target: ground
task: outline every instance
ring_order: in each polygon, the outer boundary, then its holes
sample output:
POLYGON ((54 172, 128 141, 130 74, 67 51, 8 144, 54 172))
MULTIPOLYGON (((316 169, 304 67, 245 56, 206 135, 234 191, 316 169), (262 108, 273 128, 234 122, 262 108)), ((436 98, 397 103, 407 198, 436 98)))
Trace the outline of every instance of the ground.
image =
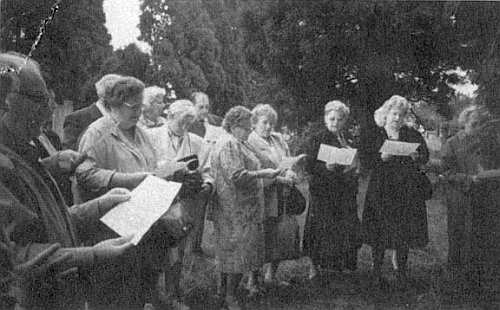
MULTIPOLYGON (((275 309, 280 310, 324 310, 328 309, 343 310, 368 310, 383 309, 398 310, 406 309, 431 310, 438 309, 461 310, 500 309, 500 303, 489 302, 462 294, 453 296, 449 293, 449 285, 445 284, 444 268, 446 260, 447 246, 446 221, 446 209, 443 204, 441 191, 437 185, 433 198, 427 202, 430 241, 427 247, 411 251, 409 260, 411 281, 408 290, 401 290, 395 283, 394 271, 391 262, 391 252, 387 252, 384 267, 384 277, 388 280, 382 291, 374 292, 371 285, 371 269, 372 265, 371 248, 365 245, 360 250, 358 256, 358 269, 354 274, 330 273, 311 281, 308 280, 309 260, 305 257, 295 261, 282 262, 278 271, 278 278, 291 284, 288 286, 268 289, 264 296, 253 299, 246 299, 242 290, 242 297, 246 309, 267 310, 275 309)), ((213 235, 211 222, 207 222, 203 245, 208 257, 200 258, 186 256, 183 285, 187 303, 194 310, 221 309, 214 297, 217 284, 217 276, 213 254, 213 235)), ((366 182, 360 182, 360 194, 359 198, 360 214, 363 206, 363 195, 366 190, 366 182)), ((305 221, 305 213, 297 219, 302 228, 305 221)), ((307 193, 307 186, 303 185, 302 191, 307 193)))

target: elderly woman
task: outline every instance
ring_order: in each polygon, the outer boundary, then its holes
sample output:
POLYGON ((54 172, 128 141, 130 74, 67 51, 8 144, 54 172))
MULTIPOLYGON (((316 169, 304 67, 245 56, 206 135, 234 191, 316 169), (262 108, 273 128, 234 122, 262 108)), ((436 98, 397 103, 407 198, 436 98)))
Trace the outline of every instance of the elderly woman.
MULTIPOLYGON (((253 130, 248 139, 248 143, 252 148, 260 161, 263 168, 277 169, 279 164, 284 157, 290 157, 289 147, 280 134, 272 132, 277 122, 277 113, 269 104, 258 104, 252 111, 252 122, 253 130)), ((275 283, 275 275, 279 261, 272 261, 272 251, 277 246, 276 241, 277 233, 278 215, 284 210, 278 210, 278 184, 292 185, 296 176, 294 172, 290 171, 282 171, 281 175, 264 183, 264 188, 265 218, 264 225, 266 254, 265 259, 270 265, 266 272, 264 281, 268 283, 275 283)), ((255 291, 255 274, 250 275, 248 286, 251 290, 255 291)))
POLYGON ((241 279, 241 274, 258 270, 264 263, 264 199, 262 178, 273 179, 281 172, 276 169, 262 169, 259 161, 246 142, 252 130, 251 121, 252 114, 249 110, 241 106, 235 106, 228 111, 223 122, 223 128, 229 133, 220 138, 215 145, 211 158, 211 168, 215 179, 218 199, 218 203, 214 211, 214 229, 216 237, 216 260, 218 269, 221 273, 221 285, 218 292, 225 297, 225 302, 230 310, 241 309, 235 298, 235 290, 241 279))
POLYGON ((363 167, 372 171, 371 178, 369 182, 362 219, 365 242, 372 247, 374 258, 374 285, 379 286, 381 279, 381 270, 385 249, 396 249, 396 260, 398 267, 398 279, 403 286, 406 281, 406 267, 409 249, 426 245, 428 241, 426 206, 421 184, 422 176, 418 166, 427 163, 429 157, 428 150, 424 139, 418 131, 404 125, 406 119, 410 110, 410 104, 405 98, 395 95, 385 102, 375 113, 375 123, 379 128, 364 137, 361 147, 360 154, 363 167), (417 150, 409 156, 396 156, 379 151, 386 140, 415 143, 419 144, 417 150))
POLYGON ((446 194, 448 234, 449 249, 448 252, 448 265, 452 272, 462 273, 470 261, 470 251, 468 250, 471 244, 471 231, 470 222, 472 214, 471 193, 472 185, 477 175, 480 171, 480 161, 478 155, 469 151, 470 140, 467 138, 471 136, 489 119, 489 113, 484 107, 476 106, 471 106, 464 109, 460 114, 458 119, 461 129, 457 134, 449 138, 443 145, 441 149, 443 173, 448 184, 446 188, 446 194))
POLYGON ((145 87, 143 100, 144 108, 140 119, 138 125, 147 128, 151 131, 162 126, 166 123, 166 119, 161 116, 165 110, 166 104, 164 101, 164 97, 166 96, 166 90, 157 86, 151 86, 146 88, 145 87))
MULTIPOLYGON (((157 153, 145 130, 137 126, 143 109, 143 100, 144 84, 136 78, 130 77, 121 77, 115 83, 105 98, 105 104, 110 107, 110 113, 91 124, 83 136, 79 146, 79 152, 88 154, 87 159, 76 169, 76 174, 79 185, 87 195, 103 192, 118 186, 132 190, 157 168, 157 153)), ((169 245, 164 236, 164 240, 153 245, 146 240, 144 245, 134 258, 123 265, 123 272, 111 275, 109 285, 111 289, 122 294, 119 298, 114 294, 107 294, 103 289, 100 303, 119 306, 143 307, 145 302, 159 302, 156 290, 156 284, 163 279, 163 274, 166 269, 170 269, 170 264, 166 261, 169 245)), ((89 236, 86 242, 94 242, 103 238, 105 234, 115 234, 102 224, 95 229, 95 236, 89 236)), ((188 309, 174 297, 170 302, 178 309, 188 309)), ((163 231, 156 231, 151 234, 151 240, 161 239, 163 231)), ((162 216, 161 225, 165 225, 162 216)))
POLYGON ((326 104, 324 116, 325 128, 313 137, 308 152, 309 158, 306 169, 311 175, 310 187, 311 201, 306 221, 304 236, 304 254, 309 256, 314 264, 310 275, 311 279, 315 274, 314 266, 330 270, 350 272, 356 269, 357 255, 357 250, 359 246, 359 220, 357 216, 357 206, 356 197, 358 185, 357 180, 357 165, 355 160, 351 166, 343 166, 332 163, 327 163, 317 160, 320 145, 324 144, 338 148, 350 148, 354 145, 345 128, 350 112, 349 108, 343 103, 339 101, 331 101, 326 104))

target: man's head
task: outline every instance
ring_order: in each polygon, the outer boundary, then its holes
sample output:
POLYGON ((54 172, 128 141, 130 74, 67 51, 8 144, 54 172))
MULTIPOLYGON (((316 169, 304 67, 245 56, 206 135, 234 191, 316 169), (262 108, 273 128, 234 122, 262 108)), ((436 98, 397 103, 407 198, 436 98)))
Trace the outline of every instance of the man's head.
POLYGON ((0 88, 0 108, 7 110, 5 117, 6 125, 18 138, 23 139, 27 142, 39 136, 41 124, 50 117, 50 110, 49 106, 50 96, 45 82, 40 71, 38 63, 30 59, 26 60, 26 56, 20 54, 8 53, 1 53, 0 58, 1 79, 0 88))
POLYGON ((195 92, 193 93, 192 93, 190 98, 197 112, 197 116, 199 120, 203 120, 208 116, 210 109, 210 104, 208 96, 205 93, 201 92, 195 92))

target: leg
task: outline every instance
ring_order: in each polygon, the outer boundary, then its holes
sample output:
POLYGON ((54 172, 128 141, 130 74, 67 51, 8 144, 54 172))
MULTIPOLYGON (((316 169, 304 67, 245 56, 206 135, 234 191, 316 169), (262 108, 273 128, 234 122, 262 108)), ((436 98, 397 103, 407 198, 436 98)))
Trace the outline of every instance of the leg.
POLYGON ((226 305, 229 310, 241 310, 241 306, 236 298, 236 290, 241 280, 241 274, 227 274, 226 281, 226 288, 225 301, 226 305))
POLYGON ((396 249, 396 259, 398 267, 398 279, 400 283, 400 285, 406 285, 407 279, 407 274, 406 272, 409 249, 407 245, 402 245, 396 249))
POLYGON ((374 268, 374 285, 379 286, 381 281, 381 269, 383 262, 385 250, 385 246, 379 244, 374 246, 373 245, 372 252, 373 250, 374 268))
POLYGON ((189 310, 189 307, 180 301, 182 294, 180 287, 180 282, 182 275, 183 262, 184 252, 184 243, 175 249, 177 249, 178 257, 175 263, 172 264, 170 268, 166 271, 165 276, 166 285, 168 288, 167 297, 172 306, 173 310, 189 310))
POLYGON ((195 210, 193 215, 194 221, 194 226, 193 230, 191 234, 191 253, 200 255, 204 254, 201 246, 204 229, 206 210, 208 198, 210 196, 201 195, 201 193, 195 203, 195 210))

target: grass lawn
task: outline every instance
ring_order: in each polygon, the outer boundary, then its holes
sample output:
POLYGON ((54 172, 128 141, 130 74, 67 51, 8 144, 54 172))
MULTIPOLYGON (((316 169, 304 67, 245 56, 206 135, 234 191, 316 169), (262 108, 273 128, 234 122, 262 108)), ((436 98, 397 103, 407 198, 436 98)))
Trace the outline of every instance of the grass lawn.
MULTIPOLYGON (((262 298, 250 300, 244 299, 246 309, 309 309, 313 310, 330 309, 419 309, 424 310, 441 309, 466 310, 485 309, 500 309, 500 304, 491 304, 486 308, 484 302, 470 298, 457 298, 443 293, 443 270, 446 260, 447 249, 446 218, 446 210, 441 198, 441 192, 438 187, 432 199, 427 202, 430 243, 423 249, 411 250, 409 259, 411 283, 409 290, 399 290, 395 283, 395 274, 391 262, 391 253, 387 252, 383 270, 384 276, 388 281, 389 287, 381 292, 374 293, 371 284, 371 271, 372 265, 371 248, 365 245, 358 252, 358 270, 350 275, 335 273, 311 281, 307 280, 309 264, 309 260, 305 257, 295 261, 286 261, 281 263, 277 273, 279 279, 289 282, 290 286, 269 289, 262 298)), ((213 245, 214 238, 212 222, 206 222, 203 247, 209 258, 198 258, 187 255, 185 260, 184 277, 182 284, 185 294, 186 302, 193 309, 220 309, 214 298, 217 282, 213 245)), ((366 187, 365 180, 360 185, 359 206, 361 215, 366 187)), ((303 230, 306 213, 298 217, 299 223, 303 230)), ((307 184, 303 183, 301 190, 307 193, 307 184)))

